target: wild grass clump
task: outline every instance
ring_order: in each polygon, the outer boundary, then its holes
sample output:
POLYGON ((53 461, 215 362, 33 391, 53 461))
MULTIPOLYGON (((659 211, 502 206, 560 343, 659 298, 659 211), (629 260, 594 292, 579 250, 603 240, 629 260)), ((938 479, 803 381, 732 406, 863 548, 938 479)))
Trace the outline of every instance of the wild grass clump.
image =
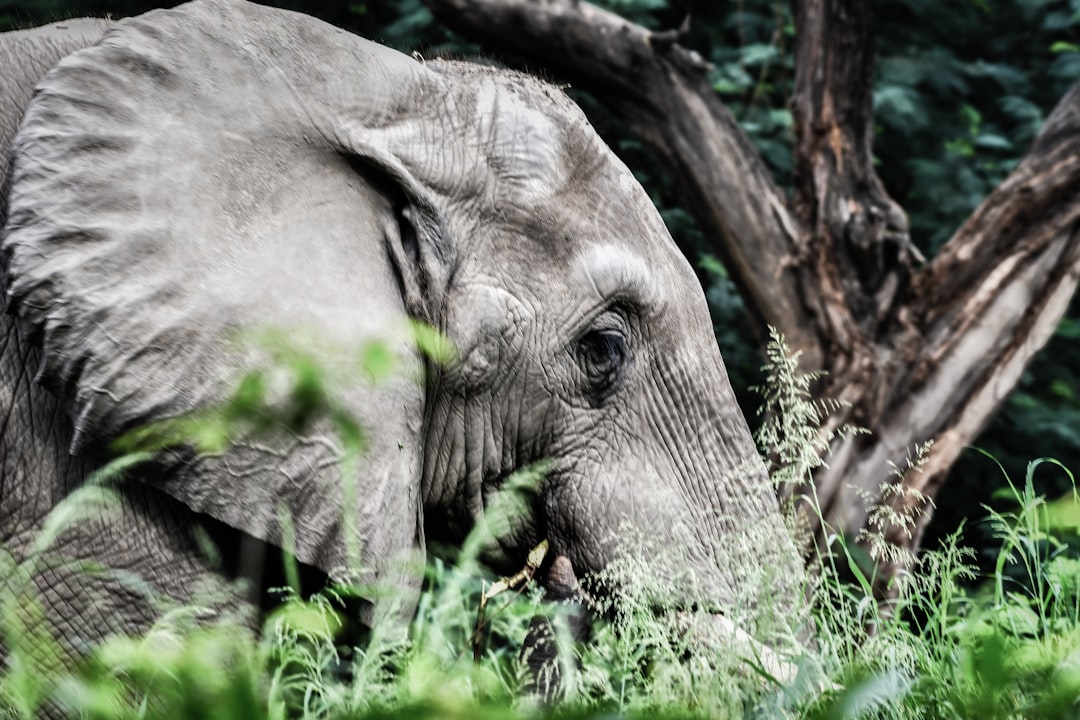
MULTIPOLYGON (((988 519, 1003 543, 997 566, 989 578, 977 575, 973 552, 961 544, 961 529, 936 547, 911 555, 888 540, 888 535, 911 534, 917 518, 913 513, 929 504, 907 481, 920 471, 931 446, 929 442, 913 449, 903 467, 889 467, 876 497, 866 497, 869 522, 857 539, 843 538, 826 527, 823 535, 833 540, 811 565, 817 574, 811 600, 816 632, 812 657, 833 685, 797 707, 796 716, 840 718, 954 718, 1073 717, 1080 713, 1080 629, 1074 588, 1080 580, 1075 541, 1080 524, 1075 495, 1052 504, 1058 513, 1047 512, 1051 505, 1033 492, 1034 471, 1048 462, 1069 473, 1052 459, 1030 462, 1022 485, 1008 481, 1014 511, 996 512, 987 507, 988 519), (901 569, 891 597, 876 597, 873 580, 861 560, 867 555, 873 563, 892 564, 901 569)), ((785 386, 767 391, 769 439, 780 445, 765 448, 769 457, 792 461, 780 478, 801 490, 811 512, 817 512, 810 472, 826 459, 809 451, 832 441, 844 428, 830 429, 825 417, 834 406, 810 400, 808 380, 795 372, 797 357, 785 350, 782 337, 774 334, 770 355, 770 385, 778 381, 785 386)))
MULTIPOLYGON (((804 598, 770 597, 778 569, 755 561, 758 541, 749 529, 716 551, 742 567, 726 620, 687 608, 710 609, 694 577, 673 567, 665 543, 623 527, 621 540, 633 548, 584 588, 594 592, 591 627, 579 643, 571 639, 570 616, 583 608, 547 604, 533 583, 489 598, 478 623, 480 599, 493 581, 478 560, 486 546, 508 528, 545 468, 533 468, 511 480, 463 547, 453 566, 432 558, 412 619, 380 624, 358 648, 345 641, 347 598, 364 594, 360 587, 342 582, 309 599, 283 588, 281 605, 267 615, 257 632, 221 614, 213 598, 167 609, 153 629, 141 637, 109 637, 79 665, 64 661, 64 646, 48 632, 30 577, 65 524, 106 511, 117 499, 104 480, 60 505, 28 560, 0 552, 0 570, 7 579, 0 592, 0 635, 9 657, 0 672, 0 718, 32 719, 46 709, 98 720, 129 718, 255 719, 609 717, 718 718, 1074 718, 1080 711, 1080 503, 1072 496, 1051 502, 1035 494, 1033 478, 1038 469, 1068 472, 1050 460, 1031 463, 1022 483, 1010 484, 1012 508, 987 512, 1002 546, 992 575, 980 578, 958 533, 916 557, 877 555, 907 568, 898 596, 881 603, 858 561, 857 546, 870 553, 888 531, 908 527, 912 517, 883 510, 872 513, 866 536, 834 543, 816 564, 804 598), (560 642, 561 701, 550 708, 521 693, 527 679, 517 653, 536 616, 549 617, 560 642), (786 626, 800 637, 785 644, 774 631, 767 646, 742 633, 769 602, 792 609, 786 626)), ((797 361, 775 334, 769 352, 765 453, 777 484, 804 489, 838 431, 827 424, 835 405, 810 399, 810 380, 796 372, 797 361)), ((232 432, 252 432, 263 420, 245 420, 241 405, 272 411, 271 383, 261 376, 248 378, 222 418, 194 429, 217 446, 232 432)), ((311 417, 330 391, 303 355, 284 354, 304 388, 278 392, 276 405, 311 417)), ((923 447, 901 468, 883 468, 883 495, 905 493, 904 478, 918 470, 923 447)), ((148 433, 155 442, 192 429, 183 421, 148 433)), ((338 417, 334 421, 360 445, 363 431, 338 417)))

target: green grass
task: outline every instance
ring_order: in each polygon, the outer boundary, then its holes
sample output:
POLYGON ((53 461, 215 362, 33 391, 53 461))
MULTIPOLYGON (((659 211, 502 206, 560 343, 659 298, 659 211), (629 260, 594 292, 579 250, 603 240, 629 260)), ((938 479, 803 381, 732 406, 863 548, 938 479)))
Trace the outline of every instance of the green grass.
MULTIPOLYGON (((342 585, 306 601, 290 594, 257 633, 227 622, 207 622, 198 604, 172 609, 145 637, 111 637, 81 666, 66 669, 54 661, 61 649, 37 620, 36 599, 13 584, 0 602, 0 630, 11 655, 0 675, 0 718, 32 718, 47 703, 93 719, 146 718, 474 718, 589 717, 738 718, 1052 718, 1080 716, 1080 508, 1073 496, 1050 502, 1034 493, 1032 478, 1038 469, 1068 472, 1049 461, 1035 461, 1020 483, 1009 483, 1013 510, 989 514, 1003 548, 992 575, 976 579, 972 557, 955 535, 939 548, 921 553, 897 600, 883 607, 867 595, 868 581, 842 541, 831 556, 819 560, 807 600, 814 638, 789 656, 799 675, 782 684, 709 635, 689 631, 655 608, 666 589, 651 586, 648 568, 629 558, 619 571, 626 589, 612 602, 609 620, 596 622, 590 640, 576 646, 567 639, 560 608, 545 605, 537 588, 499 595, 489 603, 475 661, 477 607, 486 577, 475 557, 514 511, 518 489, 529 486, 544 469, 536 467, 514 481, 496 510, 468 539, 454 568, 433 559, 415 617, 407 627, 377 627, 364 648, 341 647, 343 620, 336 597, 357 591, 342 585), (565 700, 547 709, 521 693, 525 678, 517 654, 534 615, 552 615, 562 642, 565 700)), ((765 393, 773 436, 795 444, 767 448, 769 457, 781 460, 775 478, 789 484, 809 476, 824 449, 814 431, 829 406, 808 400, 808 384, 798 376, 779 337, 769 357, 772 380, 765 393)), ((294 418, 328 412, 360 446, 363 434, 323 400, 333 393, 306 357, 288 355, 299 387, 280 403, 294 418)), ((251 406, 266 414, 271 406, 259 377, 251 376, 221 416, 193 429, 215 447, 228 439, 251 406)), ((90 487, 58 508, 38 544, 43 550, 63 525, 114 501, 105 489, 90 487)), ((32 571, 33 558, 17 564, 0 551, 0 571, 14 577, 32 571)), ((147 435, 160 443, 162 427, 147 435)), ((164 432, 192 431, 174 424, 164 432)))

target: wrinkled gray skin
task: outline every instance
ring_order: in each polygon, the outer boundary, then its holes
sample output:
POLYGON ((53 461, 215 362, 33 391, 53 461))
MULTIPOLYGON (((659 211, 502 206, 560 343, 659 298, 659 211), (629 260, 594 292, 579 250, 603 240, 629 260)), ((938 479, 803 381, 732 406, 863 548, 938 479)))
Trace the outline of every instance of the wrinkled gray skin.
MULTIPOLYGON (((357 381, 340 400, 369 428, 369 446, 356 478, 341 478, 338 443, 330 433, 252 441, 210 458, 177 451, 120 486, 123 504, 69 528, 32 577, 54 625, 76 650, 112 629, 141 630, 159 611, 147 594, 182 600, 216 577, 192 530, 205 516, 269 543, 280 543, 279 505, 293 517, 297 558, 334 576, 342 572, 354 528, 368 579, 405 590, 398 604, 376 602, 375 613, 408 613, 418 579, 411 565, 430 545, 460 543, 506 477, 537 460, 551 460, 528 514, 487 556, 494 569, 512 572, 543 537, 583 575, 603 569, 624 545, 626 526, 673 552, 676 567, 694 572, 716 609, 759 596, 792 598, 799 585, 797 567, 716 346, 703 292, 643 190, 561 91, 519 74, 447 62, 419 62, 308 17, 231 0, 201 1, 114 24, 98 43, 104 25, 82 20, 0 37, 0 147, 13 149, 3 242, 9 303, 0 373, 0 539, 21 562, 46 513, 105 459, 101 448, 127 429, 219 402, 258 353, 236 342, 237 334, 268 326, 296 329, 347 349, 372 338, 388 338, 403 356, 401 379, 376 385, 357 381), (402 329, 410 315, 438 327, 458 346, 460 359, 445 368, 424 365, 402 329), (784 579, 764 589, 744 586, 760 565, 775 568, 784 579), (140 574, 151 592, 123 578, 140 574), (738 563, 739 545, 754 547, 738 563)), ((673 597, 686 587, 672 575, 673 597)))

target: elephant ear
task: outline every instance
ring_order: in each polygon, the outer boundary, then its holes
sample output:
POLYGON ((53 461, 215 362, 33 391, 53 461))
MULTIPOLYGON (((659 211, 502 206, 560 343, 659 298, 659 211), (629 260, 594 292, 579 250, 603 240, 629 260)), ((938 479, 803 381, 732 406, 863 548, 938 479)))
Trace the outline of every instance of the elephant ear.
MULTIPOLYGON (((67 57, 41 82, 16 141, 9 219, 4 238, 10 310, 43 349, 37 380, 69 401, 74 421, 73 453, 91 452, 130 429, 220 402, 255 356, 236 342, 237 335, 264 327, 301 328, 345 348, 394 333, 403 347, 407 314, 435 322, 452 261, 440 212, 403 154, 426 125, 418 99, 442 94, 441 80, 420 63, 306 16, 231 0, 204 0, 120 22, 98 45, 67 57)), ((341 399, 369 424, 369 448, 355 507, 345 508, 335 460, 340 451, 323 434, 270 447, 250 443, 217 457, 199 457, 150 480, 191 507, 270 542, 279 542, 278 506, 291 510, 299 559, 333 573, 344 563, 344 548, 357 544, 345 528, 359 527, 365 557, 380 557, 417 541, 418 435, 424 392, 413 376, 390 386, 353 388, 341 399)))

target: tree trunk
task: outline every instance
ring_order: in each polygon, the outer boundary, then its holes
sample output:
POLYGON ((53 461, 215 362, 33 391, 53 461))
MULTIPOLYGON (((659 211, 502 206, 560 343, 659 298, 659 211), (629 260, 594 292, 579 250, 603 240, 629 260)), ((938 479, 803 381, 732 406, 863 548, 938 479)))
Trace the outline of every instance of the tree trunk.
MULTIPOLYGON (((678 45, 678 32, 652 32, 579 0, 424 0, 445 24, 513 61, 547 70, 596 96, 626 122, 672 174, 714 253, 726 263, 758 328, 774 325, 802 355, 802 370, 826 372, 817 392, 846 403, 829 421, 829 430, 848 422, 871 430, 871 435, 841 436, 814 482, 826 525, 855 539, 866 529, 904 550, 916 550, 931 510, 923 500, 937 494, 951 465, 984 426, 1064 314, 1080 273, 1080 85, 1069 92, 1051 115, 1027 157, 928 264, 909 241, 906 214, 887 194, 872 166, 873 39, 866 0, 792 0, 796 26, 795 131, 795 197, 789 205, 749 141, 713 91, 701 56, 678 45), (934 440, 920 472, 906 472, 900 482, 889 466, 904 468, 917 445, 934 440)), ((895 557, 880 561, 882 590, 898 568, 895 557)))

